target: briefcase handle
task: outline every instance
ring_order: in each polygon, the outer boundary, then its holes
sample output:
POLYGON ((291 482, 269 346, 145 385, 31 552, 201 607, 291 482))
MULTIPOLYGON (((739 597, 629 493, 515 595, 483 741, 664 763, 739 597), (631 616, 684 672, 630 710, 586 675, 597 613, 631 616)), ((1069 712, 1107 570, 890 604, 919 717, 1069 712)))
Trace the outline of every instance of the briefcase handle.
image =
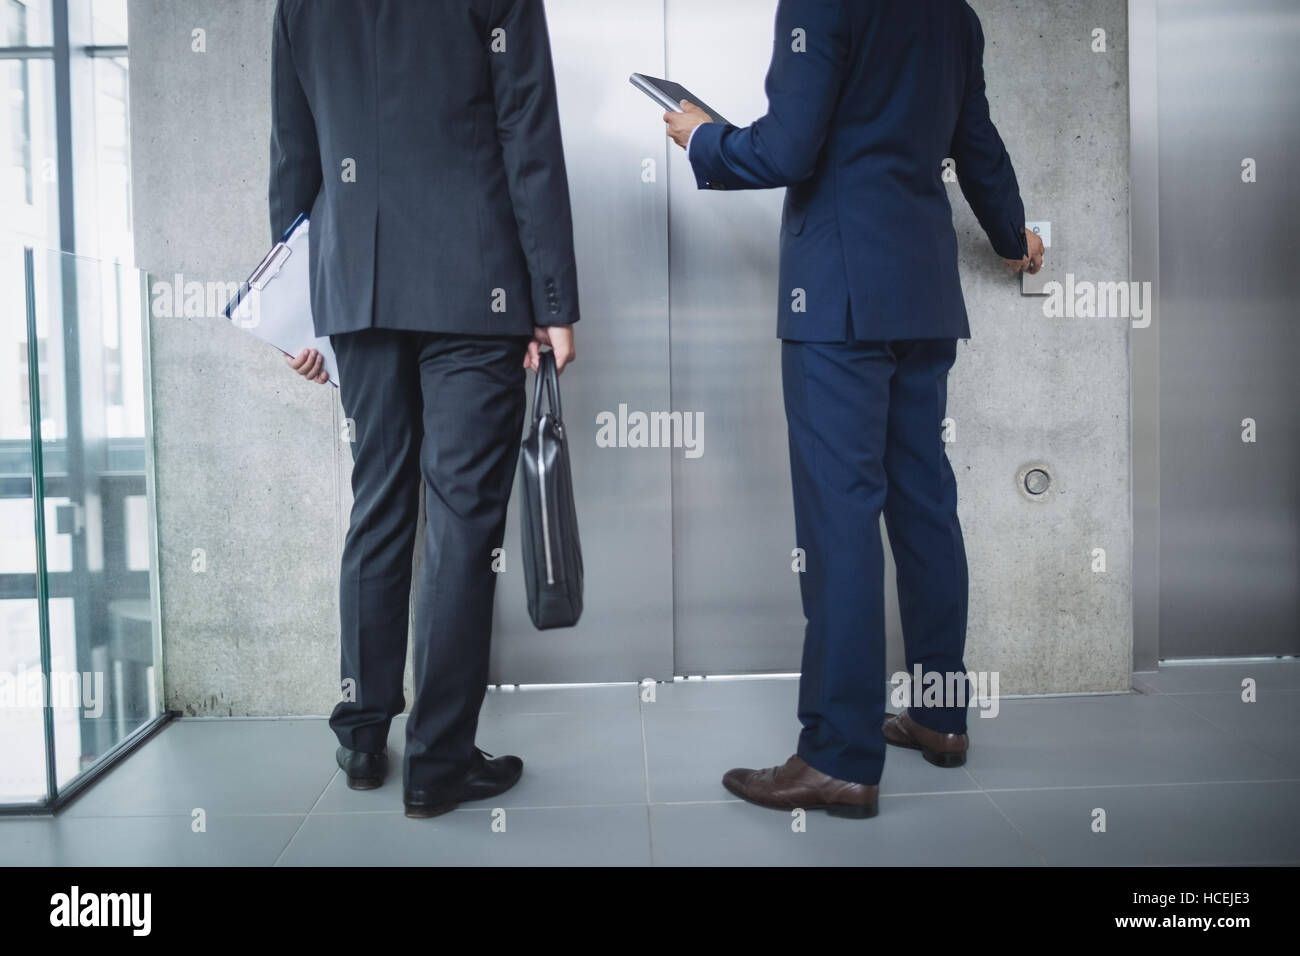
POLYGON ((558 425, 562 423, 560 395, 557 370, 553 353, 549 351, 541 351, 539 368, 535 376, 532 419, 535 426, 539 423, 543 413, 541 400, 544 388, 552 420, 558 425))

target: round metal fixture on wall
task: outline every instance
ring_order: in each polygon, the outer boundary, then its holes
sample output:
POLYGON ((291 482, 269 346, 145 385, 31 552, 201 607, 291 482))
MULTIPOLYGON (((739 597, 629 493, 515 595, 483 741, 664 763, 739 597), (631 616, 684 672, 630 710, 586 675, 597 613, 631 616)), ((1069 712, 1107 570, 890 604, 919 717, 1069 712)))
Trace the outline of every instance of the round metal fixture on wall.
POLYGON ((1050 493, 1053 489, 1056 481, 1051 469, 1044 463, 1036 462, 1022 466, 1017 473, 1016 486, 1022 496, 1029 500, 1040 502, 1045 501, 1052 497, 1050 493))

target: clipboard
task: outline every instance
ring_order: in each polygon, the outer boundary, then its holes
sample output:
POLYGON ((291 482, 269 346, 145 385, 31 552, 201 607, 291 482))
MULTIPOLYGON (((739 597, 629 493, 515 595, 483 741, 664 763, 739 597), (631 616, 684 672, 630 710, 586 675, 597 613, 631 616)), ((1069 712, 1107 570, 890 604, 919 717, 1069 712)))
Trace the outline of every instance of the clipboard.
POLYGON ((296 356, 304 349, 316 349, 322 356, 324 369, 335 388, 340 384, 337 361, 328 337, 316 337, 311 306, 309 262, 309 218, 303 213, 294 222, 281 239, 266 255, 225 308, 223 314, 237 327, 245 330, 274 346, 287 356, 296 356))

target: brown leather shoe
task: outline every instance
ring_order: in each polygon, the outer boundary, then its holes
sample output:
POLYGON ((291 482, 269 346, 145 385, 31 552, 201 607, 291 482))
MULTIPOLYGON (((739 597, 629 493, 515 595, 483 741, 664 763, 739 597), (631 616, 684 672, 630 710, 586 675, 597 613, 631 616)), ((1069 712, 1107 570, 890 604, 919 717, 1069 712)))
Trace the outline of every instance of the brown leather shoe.
POLYGON ((905 708, 899 715, 886 715, 883 725, 883 732, 887 742, 896 746, 920 750, 927 761, 939 767, 948 768, 961 767, 966 761, 966 754, 969 747, 969 739, 967 734, 946 734, 923 727, 910 717, 905 708))
POLYGON ((723 784, 730 792, 744 800, 770 809, 791 810, 798 808, 809 810, 826 810, 830 815, 857 819, 873 817, 878 813, 878 786, 848 782, 831 777, 813 768, 795 754, 783 766, 756 770, 740 768, 728 771, 723 778, 723 784))

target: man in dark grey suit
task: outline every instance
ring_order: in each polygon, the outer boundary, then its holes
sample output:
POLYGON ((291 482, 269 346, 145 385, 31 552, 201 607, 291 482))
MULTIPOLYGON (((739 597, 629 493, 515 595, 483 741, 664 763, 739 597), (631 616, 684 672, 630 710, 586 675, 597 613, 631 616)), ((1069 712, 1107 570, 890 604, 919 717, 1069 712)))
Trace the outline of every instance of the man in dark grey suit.
MULTIPOLYGON (((525 413, 524 367, 536 367, 540 345, 550 345, 561 368, 571 360, 578 301, 570 206, 548 33, 541 0, 465 0, 422 4, 403 0, 279 0, 274 27, 270 203, 272 235, 277 239, 302 212, 310 216, 312 301, 317 335, 328 335, 338 358, 342 405, 352 423, 354 504, 342 559, 340 596, 343 697, 329 721, 340 742, 338 761, 353 789, 377 788, 385 776, 389 722, 404 709, 403 680, 419 488, 424 481, 427 520, 422 565, 414 600, 414 701, 407 726, 403 779, 407 815, 434 817, 464 801, 494 796, 514 785, 523 770, 518 757, 491 758, 474 745, 487 680, 494 586, 493 550, 500 547, 525 413)), ((306 351, 290 364, 310 380, 323 380, 320 355, 306 351)))

